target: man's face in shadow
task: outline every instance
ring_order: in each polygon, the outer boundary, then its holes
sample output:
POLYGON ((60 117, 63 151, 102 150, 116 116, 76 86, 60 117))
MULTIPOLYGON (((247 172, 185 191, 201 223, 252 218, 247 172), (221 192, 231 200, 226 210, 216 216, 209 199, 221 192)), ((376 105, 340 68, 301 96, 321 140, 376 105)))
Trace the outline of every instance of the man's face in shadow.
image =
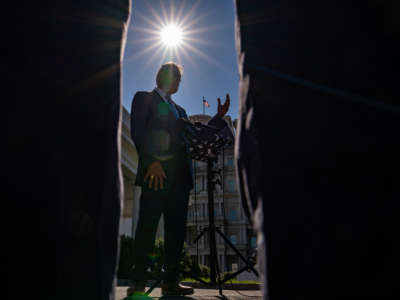
POLYGON ((178 78, 173 78, 170 84, 170 88, 169 88, 167 93, 171 95, 177 92, 179 88, 180 80, 181 80, 180 77, 178 78))

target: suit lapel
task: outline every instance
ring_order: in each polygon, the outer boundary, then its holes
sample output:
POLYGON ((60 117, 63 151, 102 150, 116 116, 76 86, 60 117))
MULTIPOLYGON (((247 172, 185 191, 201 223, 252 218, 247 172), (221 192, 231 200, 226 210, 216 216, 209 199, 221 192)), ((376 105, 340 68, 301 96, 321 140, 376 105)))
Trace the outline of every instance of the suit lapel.
MULTIPOLYGON (((154 97, 155 101, 153 102, 155 107, 156 112, 162 119, 162 116, 167 116, 169 120, 176 120, 176 118, 174 114, 171 109, 169 104, 165 102, 165 100, 159 95, 157 91, 153 90, 152 93, 153 93, 152 97, 154 97)), ((178 111, 179 116, 180 116, 180 112, 178 111)), ((176 104, 176 106, 178 110, 178 106, 176 104)))
POLYGON ((156 99, 156 106, 159 105, 160 102, 164 102, 164 101, 160 95, 154 90, 152 92, 153 95, 151 96, 156 99))

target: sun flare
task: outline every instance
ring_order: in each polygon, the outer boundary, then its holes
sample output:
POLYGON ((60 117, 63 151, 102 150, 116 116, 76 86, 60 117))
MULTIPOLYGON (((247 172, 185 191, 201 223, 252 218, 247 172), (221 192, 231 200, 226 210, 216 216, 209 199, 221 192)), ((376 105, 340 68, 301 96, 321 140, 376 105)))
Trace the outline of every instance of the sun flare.
POLYGON ((183 35, 182 29, 173 24, 171 24, 166 26, 161 30, 160 35, 161 41, 166 45, 170 47, 178 46, 182 41, 183 35))
POLYGON ((139 27, 133 23, 129 29, 136 31, 137 38, 131 41, 132 44, 137 44, 138 50, 134 54, 126 56, 125 61, 135 60, 147 56, 145 64, 150 65, 154 60, 158 60, 160 64, 170 61, 174 61, 184 66, 185 61, 194 65, 197 57, 217 66, 221 66, 219 62, 214 59, 204 51, 205 47, 209 48, 216 43, 207 39, 206 34, 207 32, 218 29, 219 25, 203 25, 210 12, 205 14, 196 15, 197 8, 201 0, 196 1, 190 2, 192 5, 186 8, 184 0, 179 7, 175 6, 173 1, 169 2, 170 6, 169 9, 164 6, 165 1, 160 1, 160 8, 156 9, 146 2, 147 10, 137 14, 137 16, 145 21, 145 24, 139 27))

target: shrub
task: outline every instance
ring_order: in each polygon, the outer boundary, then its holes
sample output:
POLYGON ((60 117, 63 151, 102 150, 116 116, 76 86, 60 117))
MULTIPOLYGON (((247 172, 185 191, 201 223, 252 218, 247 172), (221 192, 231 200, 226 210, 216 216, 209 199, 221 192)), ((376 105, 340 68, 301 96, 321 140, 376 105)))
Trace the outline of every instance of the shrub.
POLYGON ((130 276, 130 272, 132 267, 134 263, 134 239, 128 236, 124 235, 123 234, 120 238, 120 248, 119 263, 118 268, 117 277, 123 279, 128 279, 130 276))
POLYGON ((150 266, 151 270, 150 278, 156 279, 160 278, 162 272, 162 268, 164 264, 165 260, 164 245, 164 241, 160 239, 159 239, 155 241, 155 244, 153 253, 151 257, 152 261, 152 265, 150 266))
MULTIPOLYGON (((120 250, 119 265, 118 270, 117 277, 121 279, 130 279, 132 270, 134 263, 135 243, 133 238, 128 236, 122 235, 120 239, 120 250)), ((165 260, 164 245, 164 241, 158 238, 155 243, 154 251, 150 257, 152 260, 152 264, 150 267, 151 272, 148 277, 151 279, 156 279, 160 278, 162 270, 165 260)), ((183 271, 187 273, 191 273, 193 267, 191 261, 190 256, 186 250, 187 246, 185 243, 184 248, 184 254, 181 260, 179 268, 183 271)), ((209 277, 209 268, 204 266, 199 267, 200 274, 199 276, 205 277, 209 277)), ((185 278, 183 274, 180 274, 181 279, 185 278)))
MULTIPOLYGON (((121 279, 127 279, 131 278, 132 273, 134 264, 135 263, 134 259, 135 249, 135 242, 133 238, 129 236, 123 235, 120 238, 120 251, 118 268, 117 277, 121 279)), ((150 278, 159 278, 164 262, 164 244, 162 240, 156 240, 154 250, 151 256, 152 261, 151 270, 150 278)))
MULTIPOLYGON (((232 271, 230 272, 224 272, 221 277, 223 281, 229 276, 233 274, 234 273, 236 273, 232 271)), ((230 279, 233 280, 236 278, 236 277, 232 278, 230 279)))
POLYGON ((204 265, 199 265, 200 269, 200 276, 204 278, 209 278, 210 276, 210 268, 208 266, 204 265))

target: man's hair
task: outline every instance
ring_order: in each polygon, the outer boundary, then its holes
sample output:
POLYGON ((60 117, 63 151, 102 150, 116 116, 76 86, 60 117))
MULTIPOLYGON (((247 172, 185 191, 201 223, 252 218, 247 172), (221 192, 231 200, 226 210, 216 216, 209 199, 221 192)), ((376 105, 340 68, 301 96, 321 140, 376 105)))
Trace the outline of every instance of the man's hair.
POLYGON ((176 63, 172 62, 167 62, 161 66, 157 73, 156 79, 156 83, 158 87, 164 87, 170 84, 171 83, 173 78, 180 80, 181 77, 183 73, 183 67, 176 63))

